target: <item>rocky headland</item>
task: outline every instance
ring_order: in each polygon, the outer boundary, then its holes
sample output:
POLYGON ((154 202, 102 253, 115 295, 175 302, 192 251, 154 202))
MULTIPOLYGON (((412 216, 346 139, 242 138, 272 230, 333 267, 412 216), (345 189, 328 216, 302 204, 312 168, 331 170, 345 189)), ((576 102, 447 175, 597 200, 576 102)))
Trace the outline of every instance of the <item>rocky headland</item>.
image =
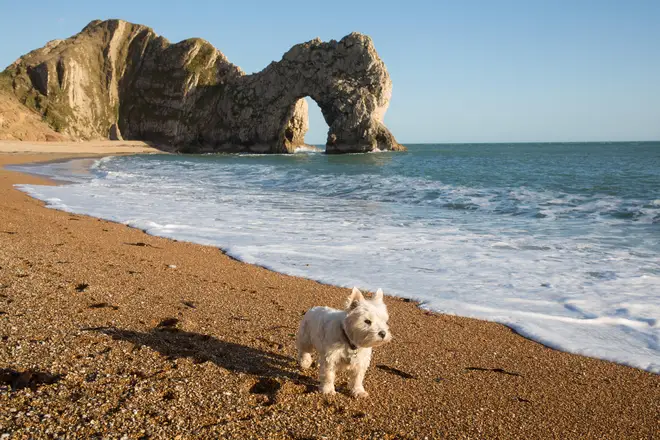
POLYGON ((382 122, 389 103, 392 89, 390 77, 370 38, 355 32, 337 41, 323 42, 317 39, 294 46, 277 62, 273 62, 260 72, 248 75, 205 40, 195 38, 172 44, 148 27, 119 20, 96 21, 90 22, 79 34, 65 40, 55 40, 21 57, 0 74, 0 138, 32 140, 82 140, 121 139, 146 141, 171 151, 188 152, 233 152, 288 153, 303 145, 308 122, 306 97, 311 97, 318 104, 329 127, 326 145, 327 153, 367 152, 378 150, 404 150, 382 122), (40 128, 42 134, 34 139, 34 128, 17 128, 15 119, 2 118, 2 108, 16 107, 6 115, 24 114, 23 120, 39 123, 39 116, 48 125, 40 128))

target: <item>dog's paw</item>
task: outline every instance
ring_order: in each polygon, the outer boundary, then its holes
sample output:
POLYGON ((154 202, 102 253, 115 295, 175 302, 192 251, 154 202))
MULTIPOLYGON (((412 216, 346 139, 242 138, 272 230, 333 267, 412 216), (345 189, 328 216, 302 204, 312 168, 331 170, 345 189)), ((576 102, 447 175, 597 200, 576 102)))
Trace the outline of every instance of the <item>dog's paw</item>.
POLYGON ((306 369, 310 367, 314 361, 309 353, 305 353, 299 360, 299 364, 302 369, 306 369))
POLYGON ((324 395, 329 396, 334 396, 336 393, 335 389, 333 385, 328 385, 330 386, 324 386, 320 387, 320 390, 324 395))
POLYGON ((370 394, 363 389, 355 389, 351 391, 351 395, 356 398, 367 398, 369 395, 370 394))

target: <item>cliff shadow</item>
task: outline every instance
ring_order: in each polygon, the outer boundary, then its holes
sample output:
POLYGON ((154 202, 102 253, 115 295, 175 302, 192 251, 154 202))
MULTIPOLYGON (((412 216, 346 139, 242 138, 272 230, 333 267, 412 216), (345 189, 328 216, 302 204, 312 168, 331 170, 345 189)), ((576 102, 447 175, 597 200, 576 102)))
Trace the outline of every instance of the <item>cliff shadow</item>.
POLYGON ((272 378, 284 378, 298 384, 307 386, 310 391, 317 385, 315 380, 296 371, 297 367, 295 359, 291 357, 231 342, 221 340, 208 335, 183 331, 176 328, 159 326, 147 332, 142 332, 111 327, 91 328, 87 329, 105 334, 116 340, 128 341, 138 347, 147 346, 158 352, 170 360, 188 358, 197 363, 212 362, 220 367, 233 372, 246 373, 272 382, 272 378))

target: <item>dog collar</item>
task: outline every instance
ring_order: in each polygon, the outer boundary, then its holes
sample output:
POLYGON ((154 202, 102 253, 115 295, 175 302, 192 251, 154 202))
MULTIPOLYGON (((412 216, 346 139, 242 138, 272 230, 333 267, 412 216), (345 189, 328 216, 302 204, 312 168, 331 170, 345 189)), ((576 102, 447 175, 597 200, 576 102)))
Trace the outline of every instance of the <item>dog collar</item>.
POLYGON ((347 343, 351 350, 355 351, 359 348, 354 344, 352 343, 345 330, 343 323, 342 323, 341 327, 342 331, 342 333, 347 343))

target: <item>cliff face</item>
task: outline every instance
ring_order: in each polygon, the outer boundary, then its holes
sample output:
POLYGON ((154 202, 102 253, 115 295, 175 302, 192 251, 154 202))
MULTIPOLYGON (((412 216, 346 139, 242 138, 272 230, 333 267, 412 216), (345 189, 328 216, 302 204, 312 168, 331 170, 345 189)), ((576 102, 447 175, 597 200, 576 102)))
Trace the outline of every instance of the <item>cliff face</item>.
POLYGON ((281 61, 272 63, 262 71, 252 75, 246 75, 208 42, 193 38, 173 45, 147 27, 117 20, 93 21, 78 34, 66 40, 56 40, 18 59, 2 75, 20 102, 43 115, 44 120, 57 132, 75 139, 119 138, 149 141, 174 149, 185 151, 244 151, 270 153, 290 152, 303 143, 307 126, 307 105, 303 98, 308 95, 318 103, 329 126, 326 152, 333 153, 403 149, 383 124, 383 119, 391 94, 390 78, 369 37, 355 33, 339 41, 323 42, 316 40, 295 46, 284 55, 281 61))

